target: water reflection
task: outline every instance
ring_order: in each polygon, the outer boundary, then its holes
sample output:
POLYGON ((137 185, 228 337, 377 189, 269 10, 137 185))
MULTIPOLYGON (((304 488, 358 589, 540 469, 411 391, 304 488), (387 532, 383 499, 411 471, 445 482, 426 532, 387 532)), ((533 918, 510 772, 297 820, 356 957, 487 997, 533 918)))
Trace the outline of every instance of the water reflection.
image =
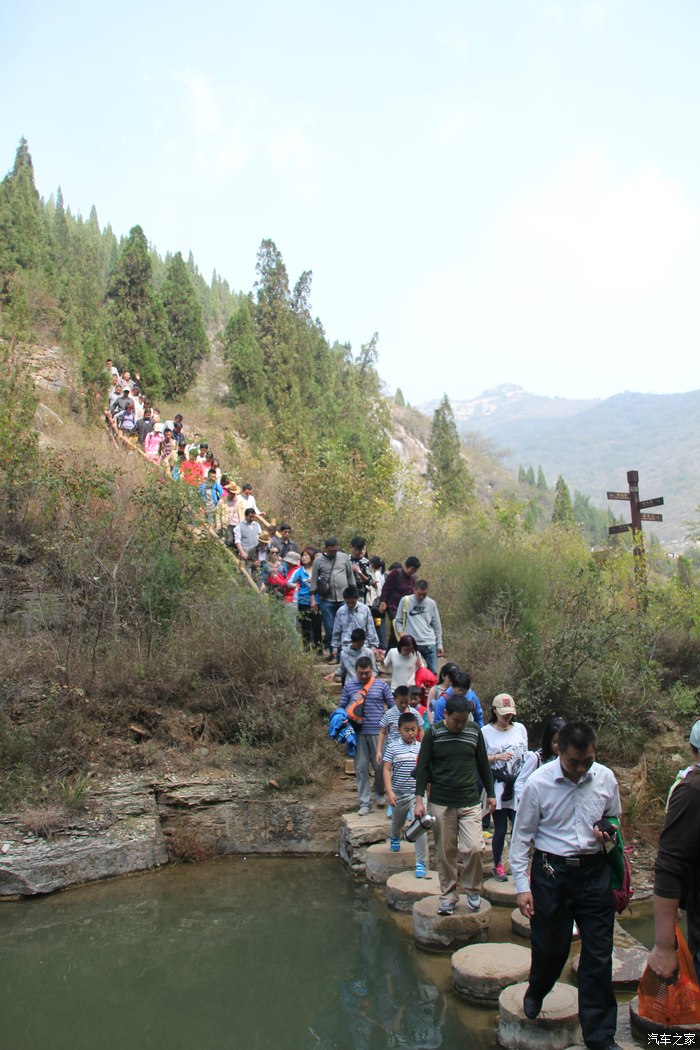
MULTIPOLYGON (((35 901, 0 905, 0 940, 2 1045, 15 1050, 95 1050, 168 1048, 291 1050, 371 1050, 460 1046, 471 1027, 467 1014, 449 992, 449 959, 419 958, 410 933, 410 917, 392 916, 375 890, 350 878, 337 860, 312 858, 289 859, 237 858, 178 868, 86 888, 35 901)), ((493 1046, 493 1018, 488 1018, 477 1038, 469 1038, 472 1046, 493 1046)))

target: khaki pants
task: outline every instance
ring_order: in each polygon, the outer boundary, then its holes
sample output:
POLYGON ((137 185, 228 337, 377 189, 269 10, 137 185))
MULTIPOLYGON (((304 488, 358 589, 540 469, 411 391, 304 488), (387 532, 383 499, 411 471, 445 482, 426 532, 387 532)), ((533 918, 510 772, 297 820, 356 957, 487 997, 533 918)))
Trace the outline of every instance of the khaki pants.
POLYGON ((464 862, 460 881, 468 893, 480 893, 483 873, 483 844, 481 805, 461 808, 441 806, 430 802, 430 812, 437 819, 433 830, 436 847, 437 868, 441 891, 440 902, 445 903, 459 904, 458 873, 458 853, 462 853, 464 862))

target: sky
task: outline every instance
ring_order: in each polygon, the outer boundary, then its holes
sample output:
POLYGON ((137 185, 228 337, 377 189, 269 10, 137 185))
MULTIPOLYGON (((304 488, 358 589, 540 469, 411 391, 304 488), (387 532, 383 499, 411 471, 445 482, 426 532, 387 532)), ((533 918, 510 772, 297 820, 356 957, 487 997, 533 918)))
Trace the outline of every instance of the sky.
POLYGON ((699 4, 694 0, 444 0, 440 3, 311 0, 191 4, 124 0, 118 5, 24 1, 3 13, 3 75, 6 103, 0 110, 0 174, 11 168, 21 135, 28 139, 39 193, 47 199, 60 185, 66 205, 87 217, 92 205, 120 237, 138 223, 159 253, 190 252, 207 279, 214 269, 236 290, 252 290, 259 244, 270 237, 281 252, 293 283, 303 270, 313 270, 312 308, 330 338, 359 347, 378 331, 379 371, 386 384, 416 405, 446 393, 453 400, 469 399, 506 382, 549 397, 606 397, 626 389, 662 393, 700 389, 700 135, 699 4))

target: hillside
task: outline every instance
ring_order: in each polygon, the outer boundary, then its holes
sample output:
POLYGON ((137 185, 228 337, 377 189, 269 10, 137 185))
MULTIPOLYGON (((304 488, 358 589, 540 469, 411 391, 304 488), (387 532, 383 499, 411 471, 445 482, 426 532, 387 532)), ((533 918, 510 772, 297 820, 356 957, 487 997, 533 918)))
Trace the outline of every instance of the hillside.
MULTIPOLYGON (((510 385, 489 392, 472 401, 452 404, 461 431, 466 435, 471 431, 490 439, 505 451, 505 463, 515 469, 520 465, 542 467, 550 486, 561 473, 570 487, 589 495, 594 506, 607 507, 605 491, 625 489, 627 469, 639 470, 642 498, 664 496, 664 523, 654 526, 654 532, 666 547, 681 547, 687 532, 686 522, 695 516, 700 496, 700 391, 665 396, 627 392, 596 402, 537 397, 510 385)), ((620 508, 611 505, 616 514, 620 508)))

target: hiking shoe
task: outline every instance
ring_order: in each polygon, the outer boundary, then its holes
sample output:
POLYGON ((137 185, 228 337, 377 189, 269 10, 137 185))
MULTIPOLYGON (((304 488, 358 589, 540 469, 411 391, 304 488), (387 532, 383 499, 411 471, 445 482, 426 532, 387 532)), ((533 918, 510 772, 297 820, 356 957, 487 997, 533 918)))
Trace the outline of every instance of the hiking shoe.
POLYGON ((399 852, 401 844, 400 838, 391 836, 390 839, 390 850, 393 852, 399 852))
POLYGON ((493 877, 496 881, 503 882, 507 881, 507 876, 504 870, 503 863, 498 863, 500 864, 495 865, 493 871, 493 877))
POLYGON ((481 903, 481 898, 479 893, 467 893, 467 904, 469 908, 473 912, 479 911, 481 903))
POLYGON ((375 803, 378 808, 384 808, 386 804, 386 796, 375 796, 375 803))
POLYGON ((358 815, 363 816, 368 816, 371 810, 371 807, 367 805, 361 805, 358 810, 358 815))
POLYGON ((426 877, 426 866, 424 862, 417 861, 415 867, 415 877, 421 879, 426 877))
POLYGON ((437 913, 437 914, 443 916, 448 916, 454 914, 455 906, 454 902, 445 902, 440 904, 437 913))

